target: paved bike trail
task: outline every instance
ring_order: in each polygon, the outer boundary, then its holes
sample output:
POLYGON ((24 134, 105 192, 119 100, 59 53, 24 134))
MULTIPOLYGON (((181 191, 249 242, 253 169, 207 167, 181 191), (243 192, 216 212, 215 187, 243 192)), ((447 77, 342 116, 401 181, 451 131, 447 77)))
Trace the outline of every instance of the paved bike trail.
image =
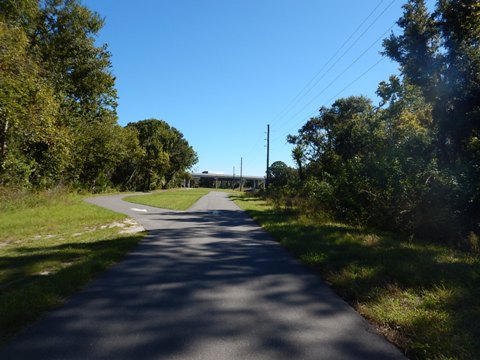
POLYGON ((223 193, 211 192, 186 212, 172 211, 128 203, 120 199, 123 195, 96 197, 89 202, 132 216, 148 230, 148 235, 122 262, 113 266, 65 304, 49 313, 14 339, 0 351, 0 359, 209 359, 405 359, 398 350, 375 332, 371 325, 335 294, 314 274, 296 261, 258 226, 223 193))

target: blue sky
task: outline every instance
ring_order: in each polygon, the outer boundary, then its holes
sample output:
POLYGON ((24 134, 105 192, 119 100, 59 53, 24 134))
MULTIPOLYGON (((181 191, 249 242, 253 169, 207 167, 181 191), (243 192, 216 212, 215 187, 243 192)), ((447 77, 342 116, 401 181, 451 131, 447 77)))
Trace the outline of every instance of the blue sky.
POLYGON ((292 166, 291 146, 286 143, 286 135, 296 133, 300 126, 323 105, 330 105, 335 98, 352 95, 366 95, 374 98, 378 83, 397 71, 397 64, 381 57, 381 41, 376 41, 387 31, 399 31, 393 24, 402 15, 401 0, 138 0, 84 0, 83 4, 99 13, 107 21, 98 38, 98 43, 107 43, 112 56, 113 70, 119 97, 118 116, 121 125, 148 118, 162 119, 181 131, 199 155, 199 162, 193 169, 232 173, 234 166, 238 175, 242 156, 244 175, 264 175, 266 162, 265 134, 268 123, 271 127, 271 143, 270 162, 281 160, 292 166))

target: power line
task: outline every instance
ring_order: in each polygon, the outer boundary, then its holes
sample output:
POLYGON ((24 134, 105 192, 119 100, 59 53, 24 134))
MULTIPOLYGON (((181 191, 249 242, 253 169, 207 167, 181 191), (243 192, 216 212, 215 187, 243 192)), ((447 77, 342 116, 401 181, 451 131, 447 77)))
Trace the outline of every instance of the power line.
MULTIPOLYGON (((300 91, 279 114, 278 114, 271 120, 274 122, 278 119, 280 119, 291 110, 291 108, 295 106, 298 98, 300 98, 303 93, 315 80, 323 71, 337 55, 368 20, 373 14, 381 5, 386 0, 381 0, 377 5, 367 16, 360 24, 350 35, 336 51, 322 67, 307 83, 300 91)), ((309 89, 307 93, 311 90, 309 89)))
MULTIPOLYGON (((336 56, 345 45, 361 27, 370 17, 375 11, 383 2, 383 1, 378 5, 374 9, 354 32, 350 36, 327 62, 322 68, 306 86, 302 90, 299 94, 304 93, 300 96, 297 96, 292 105, 288 109, 280 118, 280 119, 293 109, 302 99, 312 91, 315 87, 337 64, 358 42, 366 33, 395 2, 397 0, 392 0, 375 18, 352 43, 336 60, 326 71, 324 71, 322 76, 314 81, 312 85, 312 82, 325 68, 336 56), (307 91, 303 90, 308 87, 307 91)), ((279 128, 283 127, 291 119, 288 119, 280 125, 279 128)))
MULTIPOLYGON (((359 80, 374 68, 380 64, 386 57, 382 56, 378 61, 371 66, 356 78, 346 85, 343 89, 336 93, 336 94, 326 101, 325 105, 329 103, 333 100, 335 99, 346 90, 356 82, 359 80)), ((294 127, 298 127, 301 124, 306 121, 317 113, 317 109, 307 117, 302 119, 302 120, 292 127, 290 129, 294 127)), ((289 131, 286 132, 274 139, 275 141, 282 137, 284 137, 289 131)))
POLYGON ((336 98, 347 89, 361 78, 369 72, 379 64, 386 58, 386 56, 382 56, 379 60, 370 67, 360 75, 352 81, 350 83, 337 93, 328 100, 327 99, 327 103, 329 103, 336 98))
MULTIPOLYGON (((375 18, 350 45, 323 74, 319 79, 318 77, 328 65, 346 45, 382 4, 386 0, 382 0, 367 16, 361 23, 343 43, 315 75, 302 89, 286 107, 275 118, 277 122, 292 110, 305 96, 309 94, 312 90, 325 76, 358 42, 362 37, 395 2, 397 0, 392 0, 375 18)), ((380 40, 394 27, 396 23, 391 26, 365 50, 324 88, 313 98, 291 117, 290 117, 277 128, 277 131, 283 127, 300 113, 323 93, 356 63, 380 40)), ((379 64, 385 58, 383 57, 351 82, 332 98, 336 97, 352 85, 379 64)), ((247 153, 251 153, 260 141, 257 141, 255 145, 247 153)), ((289 131, 274 139, 277 140, 287 134, 289 131)), ((316 114, 317 110, 309 116, 310 117, 316 114)), ((299 124, 304 121, 303 119, 299 124)))
POLYGON ((372 48, 396 25, 393 24, 381 35, 365 50, 354 60, 339 74, 327 85, 308 102, 299 110, 278 128, 282 127, 291 120, 297 116, 317 99, 322 94, 329 88, 344 74, 368 52, 372 48))

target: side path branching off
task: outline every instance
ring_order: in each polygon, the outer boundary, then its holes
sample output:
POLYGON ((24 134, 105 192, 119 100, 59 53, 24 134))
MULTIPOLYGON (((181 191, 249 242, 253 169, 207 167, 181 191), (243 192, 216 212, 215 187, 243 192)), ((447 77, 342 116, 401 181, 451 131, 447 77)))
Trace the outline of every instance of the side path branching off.
POLYGON ((59 191, 50 191, 39 193, 0 193, 0 345, 24 327, 34 321, 44 312, 63 303, 67 297, 78 291, 110 265, 119 260, 143 238, 144 233, 131 233, 134 223, 123 215, 86 203, 83 196, 59 191))

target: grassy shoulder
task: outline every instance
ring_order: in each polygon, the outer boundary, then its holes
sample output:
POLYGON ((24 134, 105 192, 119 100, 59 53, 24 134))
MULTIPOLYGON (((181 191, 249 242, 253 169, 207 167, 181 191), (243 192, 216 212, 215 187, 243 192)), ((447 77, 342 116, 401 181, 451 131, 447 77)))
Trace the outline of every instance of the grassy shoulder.
POLYGON ((155 192, 153 194, 145 195, 136 195, 125 197, 124 200, 134 203, 161 208, 175 210, 186 210, 189 208, 202 197, 212 191, 233 192, 228 190, 205 188, 186 188, 182 189, 174 189, 155 192))
POLYGON ((233 196, 235 202, 244 209, 276 239, 304 263, 313 268, 345 299, 351 303, 361 314, 377 325, 378 329, 403 350, 412 359, 480 359, 480 285, 480 257, 443 247, 426 244, 415 244, 394 235, 340 224, 318 222, 298 216, 292 212, 277 210, 261 199, 248 196, 233 196))
POLYGON ((0 345, 26 325, 32 322, 47 310, 62 303, 67 296, 82 288, 86 283, 100 272, 121 258, 143 238, 143 234, 130 234, 123 231, 130 225, 124 222, 126 216, 86 203, 80 195, 53 192, 38 194, 17 194, 13 196, 1 193, 0 216, 0 345))

